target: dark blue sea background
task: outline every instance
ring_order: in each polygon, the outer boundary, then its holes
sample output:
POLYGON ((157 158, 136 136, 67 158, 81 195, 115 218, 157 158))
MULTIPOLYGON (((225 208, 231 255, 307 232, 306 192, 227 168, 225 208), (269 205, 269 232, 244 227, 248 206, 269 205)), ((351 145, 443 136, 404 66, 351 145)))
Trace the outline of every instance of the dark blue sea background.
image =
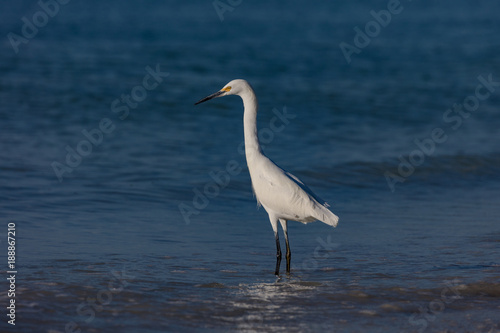
POLYGON ((448 0, 328 1, 166 1, 28 0, 3 2, 0 11, 0 281, 1 332, 436 332, 500 332, 500 2, 448 0), (273 232, 264 208, 257 208, 243 151, 243 108, 240 97, 224 97, 194 107, 194 103, 239 77, 250 81, 259 99, 258 129, 264 152, 279 165, 302 179, 341 218, 336 229, 320 222, 308 224, 289 222, 292 263, 291 275, 273 276, 276 252, 273 232), (15 266, 8 268, 8 225, 15 228, 15 266), (15 322, 8 316, 10 301, 15 299, 15 322), (9 296, 10 280, 15 269, 15 296, 9 296))

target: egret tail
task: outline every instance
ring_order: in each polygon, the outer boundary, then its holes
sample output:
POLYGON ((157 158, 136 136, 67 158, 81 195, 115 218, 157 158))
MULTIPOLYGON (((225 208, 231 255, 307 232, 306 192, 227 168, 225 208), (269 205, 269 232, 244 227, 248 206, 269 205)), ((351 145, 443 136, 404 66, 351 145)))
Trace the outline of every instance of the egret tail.
POLYGON ((338 216, 337 216, 328 209, 328 205, 326 202, 325 204, 318 206, 316 210, 317 212, 315 216, 314 217, 318 220, 333 227, 337 226, 339 220, 338 216))

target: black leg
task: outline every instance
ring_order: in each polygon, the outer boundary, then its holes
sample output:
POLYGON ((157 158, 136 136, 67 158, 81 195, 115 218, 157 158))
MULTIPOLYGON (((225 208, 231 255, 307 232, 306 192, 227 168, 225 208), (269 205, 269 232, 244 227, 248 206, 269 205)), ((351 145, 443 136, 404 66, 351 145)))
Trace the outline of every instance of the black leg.
POLYGON ((277 259, 275 273, 276 276, 279 276, 280 265, 282 257, 278 233, 275 233, 276 244, 277 250, 277 259))
POLYGON ((279 219, 280 222, 284 233, 286 246, 286 270, 287 274, 290 274, 291 264, 291 252, 290 248, 289 243, 287 228, 287 220, 283 219, 279 219))
POLYGON ((290 274, 291 262, 291 252, 289 244, 287 231, 285 231, 286 250, 286 270, 287 274, 290 274))

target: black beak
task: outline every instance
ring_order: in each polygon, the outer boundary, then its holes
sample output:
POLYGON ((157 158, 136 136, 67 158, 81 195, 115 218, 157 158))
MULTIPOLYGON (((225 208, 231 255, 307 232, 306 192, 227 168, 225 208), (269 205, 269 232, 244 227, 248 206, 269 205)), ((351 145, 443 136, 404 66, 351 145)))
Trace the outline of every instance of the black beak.
POLYGON ((226 91, 222 90, 220 91, 219 91, 202 99, 195 103, 195 105, 199 104, 208 100, 215 98, 219 96, 225 92, 226 91))

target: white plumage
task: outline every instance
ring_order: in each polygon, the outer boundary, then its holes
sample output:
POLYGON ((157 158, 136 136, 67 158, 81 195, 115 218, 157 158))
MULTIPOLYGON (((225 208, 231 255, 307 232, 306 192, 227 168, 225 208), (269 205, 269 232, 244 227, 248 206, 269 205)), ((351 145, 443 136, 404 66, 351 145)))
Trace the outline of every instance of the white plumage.
POLYGON ((284 232, 286 245, 287 273, 290 273, 290 267, 291 253, 289 245, 287 230, 287 221, 292 220, 307 223, 318 220, 334 227, 338 225, 338 217, 328 209, 329 205, 317 196, 298 178, 282 169, 262 153, 258 139, 256 121, 258 105, 256 96, 251 86, 244 80, 238 79, 230 82, 219 91, 197 102, 198 104, 216 97, 220 97, 228 95, 237 95, 242 98, 244 106, 244 124, 245 152, 253 189, 258 203, 263 206, 268 214, 275 235, 277 250, 277 260, 275 274, 279 276, 279 270, 281 259, 281 252, 278 233, 278 220, 284 232))

